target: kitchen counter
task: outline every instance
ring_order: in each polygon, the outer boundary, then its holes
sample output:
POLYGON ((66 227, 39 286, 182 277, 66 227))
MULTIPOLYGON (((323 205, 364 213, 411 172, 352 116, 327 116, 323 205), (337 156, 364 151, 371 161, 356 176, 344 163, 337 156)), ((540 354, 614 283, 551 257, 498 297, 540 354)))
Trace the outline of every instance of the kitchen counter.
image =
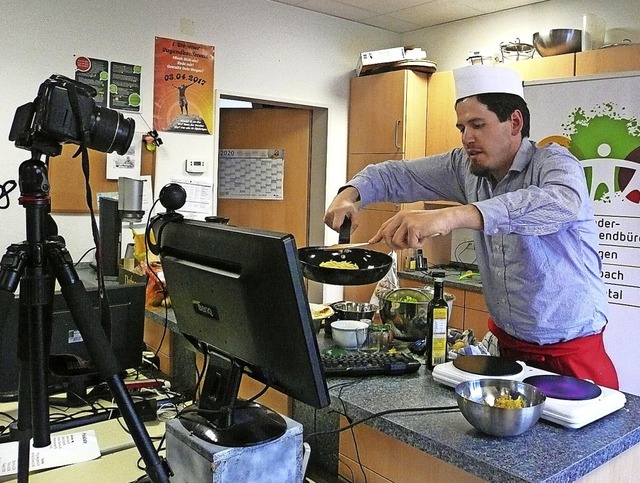
MULTIPOLYGON (((625 407, 580 429, 573 430, 542 420, 526 433, 514 438, 496 438, 484 435, 472 427, 459 411, 406 413, 392 414, 371 419, 366 424, 389 436, 461 469, 468 473, 492 482, 536 482, 543 483, 574 481, 593 471, 602 471, 617 463, 616 457, 624 458, 625 470, 640 472, 640 397, 627 394, 625 407)), ((337 428, 336 412, 345 413, 355 421, 378 412, 398 408, 435 407, 456 406, 455 391, 434 381, 429 370, 422 367, 416 374, 401 376, 372 377, 347 379, 331 378, 327 381, 331 396, 331 406, 317 412, 302 403, 294 402, 293 418, 305 425, 305 433, 337 428)), ((335 473, 337 466, 337 437, 327 439, 328 444, 313 448, 312 456, 321 454, 329 472, 335 473)), ((164 322, 164 308, 148 308, 146 317, 164 322)), ((333 346, 333 342, 321 332, 317 338, 321 351, 333 346)), ((170 331, 177 331, 173 314, 170 309, 169 325, 170 331)))
MULTIPOLYGON (((431 285, 434 279, 428 274, 432 271, 441 271, 445 273, 445 278, 444 280, 445 292, 447 287, 451 287, 476 292, 482 292, 482 284, 481 277, 478 275, 460 280, 460 276, 464 274, 466 270, 447 266, 443 268, 431 269, 428 271, 398 271, 398 277, 401 278, 422 282, 426 285, 431 285)), ((474 272, 479 273, 476 269, 474 272)))
MULTIPOLYGON (((365 423, 392 437, 478 477, 494 482, 559 482, 574 481, 596 469, 610 464, 612 459, 631 448, 634 454, 630 461, 626 455, 625 465, 635 465, 634 472, 640 470, 640 397, 626 394, 627 400, 625 407, 580 429, 570 429, 542 420, 527 432, 515 438, 498 438, 487 436, 473 428, 459 411, 407 413, 391 414, 371 419, 365 423)), ((351 419, 357 420, 378 412, 396 408, 441 407, 456 405, 455 391, 434 381, 429 370, 422 367, 416 374, 401 376, 372 377, 355 379, 328 379, 332 401, 331 407, 341 413, 344 408, 351 419), (341 386, 345 381, 353 381, 353 385, 341 386)), ((320 334, 318 341, 322 350, 332 344, 320 334)))

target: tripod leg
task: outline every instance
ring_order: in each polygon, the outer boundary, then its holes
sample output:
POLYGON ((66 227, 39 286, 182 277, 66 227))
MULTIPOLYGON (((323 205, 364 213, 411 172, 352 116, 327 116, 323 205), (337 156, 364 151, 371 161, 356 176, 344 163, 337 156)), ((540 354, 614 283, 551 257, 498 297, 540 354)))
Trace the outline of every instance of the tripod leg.
POLYGON ((46 371, 49 345, 51 313, 51 304, 54 290, 51 276, 47 275, 41 259, 35 264, 28 263, 29 244, 16 244, 10 246, 0 262, 0 322, 4 324, 18 284, 21 283, 17 352, 19 360, 19 389, 18 422, 11 427, 11 436, 18 441, 18 481, 22 483, 28 481, 30 457, 30 439, 34 436, 34 446, 39 447, 49 446, 50 442, 47 395, 47 376, 46 371))
POLYGON ((106 381, 145 464, 147 473, 153 482, 168 482, 170 470, 166 461, 160 458, 153 445, 146 429, 135 411, 133 402, 119 374, 120 369, 107 337, 101 325, 95 321, 91 302, 83 284, 79 279, 68 252, 61 243, 57 242, 48 246, 48 256, 54 268, 54 272, 61 286, 61 290, 77 326, 102 378, 106 381))

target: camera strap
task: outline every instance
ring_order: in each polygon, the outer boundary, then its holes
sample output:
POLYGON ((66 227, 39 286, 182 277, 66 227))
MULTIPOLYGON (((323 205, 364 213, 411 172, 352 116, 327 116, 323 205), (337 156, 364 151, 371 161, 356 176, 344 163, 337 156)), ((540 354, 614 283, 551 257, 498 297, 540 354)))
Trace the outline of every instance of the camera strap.
POLYGON ((85 182, 86 203, 90 213, 91 224, 93 240, 96 247, 97 275, 97 281, 101 312, 102 326, 106 328, 111 326, 111 317, 104 279, 102 257, 102 246, 94 210, 92 190, 90 184, 90 165, 87 145, 90 140, 90 134, 89 127, 85 123, 81 114, 79 102, 76 87, 73 83, 68 83, 67 88, 68 96, 76 124, 82 134, 82 140, 73 158, 81 154, 81 164, 85 182))

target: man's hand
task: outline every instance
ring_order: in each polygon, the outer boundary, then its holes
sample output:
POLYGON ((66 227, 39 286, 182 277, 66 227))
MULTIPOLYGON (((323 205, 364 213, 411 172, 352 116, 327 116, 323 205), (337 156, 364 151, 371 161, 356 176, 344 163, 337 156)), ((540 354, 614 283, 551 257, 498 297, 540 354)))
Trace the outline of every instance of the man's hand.
POLYGON ((350 218, 352 223, 351 230, 354 231, 358 226, 357 218, 359 193, 355 188, 349 186, 336 195, 327 210, 324 217, 324 223, 335 231, 339 231, 345 219, 350 218))
POLYGON ((376 235, 369 240, 370 243, 377 243, 383 241, 392 249, 421 248, 427 238, 450 233, 454 228, 468 228, 480 230, 483 226, 481 213, 472 205, 465 205, 434 210, 409 210, 401 211, 382 224, 376 235))

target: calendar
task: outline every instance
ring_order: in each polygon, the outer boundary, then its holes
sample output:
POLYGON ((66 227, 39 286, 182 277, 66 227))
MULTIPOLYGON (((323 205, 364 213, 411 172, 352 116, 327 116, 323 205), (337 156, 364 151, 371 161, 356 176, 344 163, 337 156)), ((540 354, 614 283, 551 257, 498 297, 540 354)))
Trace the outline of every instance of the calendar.
POLYGON ((218 172, 218 197, 228 199, 281 200, 284 195, 284 150, 280 149, 220 149, 218 172))

